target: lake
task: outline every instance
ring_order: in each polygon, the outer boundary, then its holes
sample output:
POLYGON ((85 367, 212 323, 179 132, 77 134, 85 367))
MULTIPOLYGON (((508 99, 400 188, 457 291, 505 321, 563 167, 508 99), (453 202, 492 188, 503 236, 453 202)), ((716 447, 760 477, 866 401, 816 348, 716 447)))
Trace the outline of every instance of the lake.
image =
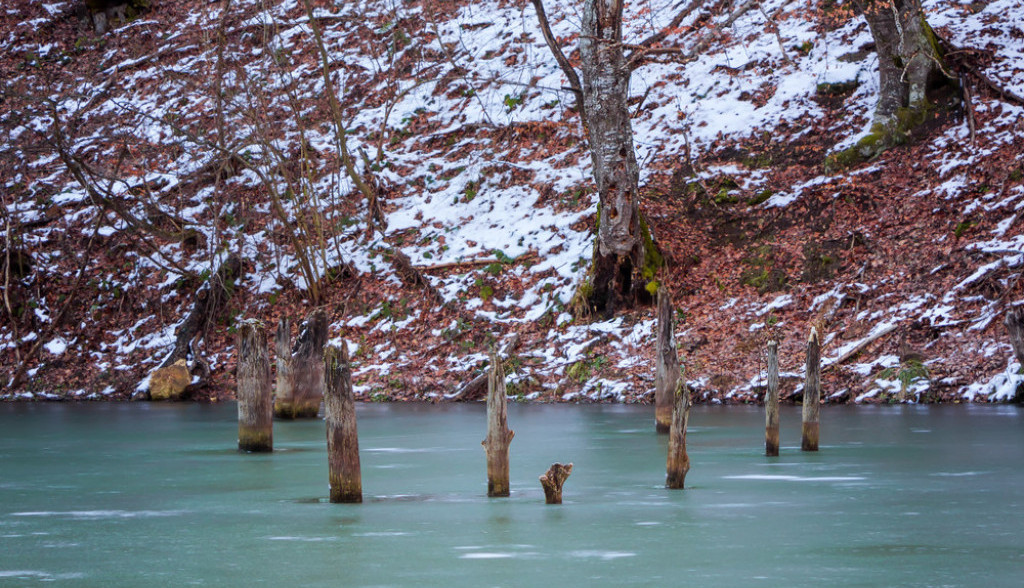
POLYGON ((760 406, 697 406, 691 413, 687 490, 664 489, 667 436, 653 433, 653 407, 613 405, 510 405, 512 497, 488 500, 484 451, 485 405, 365 404, 358 406, 364 504, 329 505, 324 422, 275 422, 274 454, 238 454, 235 404, 0 404, 0 586, 408 586, 1020 586, 1024 580, 1024 411, 1015 406, 825 406, 821 414, 821 452, 800 453, 799 407, 783 407, 781 457, 763 457, 764 416, 760 406), (555 461, 575 463, 560 506, 546 504, 537 478, 555 461))

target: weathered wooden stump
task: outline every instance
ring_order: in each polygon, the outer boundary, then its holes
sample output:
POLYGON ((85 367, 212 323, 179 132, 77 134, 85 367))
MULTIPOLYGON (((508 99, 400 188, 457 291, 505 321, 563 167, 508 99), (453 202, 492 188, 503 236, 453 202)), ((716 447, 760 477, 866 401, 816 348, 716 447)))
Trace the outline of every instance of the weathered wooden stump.
POLYGON ((801 450, 806 451, 818 451, 819 445, 819 407, 821 395, 820 369, 820 344, 819 335, 816 328, 812 327, 807 346, 805 385, 803 395, 802 418, 802 435, 801 450))
POLYGON ((253 452, 269 452, 273 450, 272 432, 273 422, 270 364, 264 338, 260 331, 261 324, 256 321, 246 321, 241 324, 237 344, 239 356, 236 375, 237 385, 236 395, 238 403, 238 447, 240 451, 253 452))
POLYGON ((331 347, 327 349, 324 357, 326 390, 325 399, 325 413, 329 469, 330 495, 330 503, 362 503, 361 475, 356 413, 351 381, 351 374, 346 344, 342 343, 341 347, 331 347))
POLYGON ((660 433, 668 433, 671 427, 674 402, 673 396, 680 377, 680 371, 674 335, 674 320, 671 296, 664 287, 659 287, 657 297, 658 306, 657 313, 655 404, 655 415, 656 431, 660 433))
POLYGON ((274 410, 275 416, 286 419, 305 418, 315 418, 318 414, 320 404, 324 396, 324 347, 326 343, 328 323, 326 311, 321 308, 312 311, 303 323, 291 355, 290 386, 290 396, 279 396, 275 399, 274 410))
POLYGON ((779 456, 779 431, 780 427, 779 412, 779 379, 778 342, 773 340, 768 342, 767 361, 767 389, 765 397, 766 419, 766 429, 765 446, 766 456, 779 456))
POLYGON ((275 397, 279 403, 281 399, 292 399, 292 366, 291 343, 291 322, 289 318, 282 318, 279 322, 275 336, 276 367, 275 397))
POLYGON ((540 475, 539 480, 545 493, 546 504, 562 504, 562 491, 564 483, 572 472, 573 467, 572 463, 567 464, 553 463, 544 475, 540 475))
POLYGON ((507 402, 504 372, 500 358, 492 350, 488 384, 487 409, 488 431, 485 439, 482 443, 485 449, 487 458, 488 497, 505 497, 510 496, 509 445, 515 433, 507 427, 507 402))
POLYGON ((667 462, 667 475, 666 486, 671 489, 683 489, 686 475, 689 469, 689 460, 686 448, 686 433, 688 422, 688 415, 690 407, 689 391, 681 375, 677 385, 674 396, 674 404, 669 439, 667 462))

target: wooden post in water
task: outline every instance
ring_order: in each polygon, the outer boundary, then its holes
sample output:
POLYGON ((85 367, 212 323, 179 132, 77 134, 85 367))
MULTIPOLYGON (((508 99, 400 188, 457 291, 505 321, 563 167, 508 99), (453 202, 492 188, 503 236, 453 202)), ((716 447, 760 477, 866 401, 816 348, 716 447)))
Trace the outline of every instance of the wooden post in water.
POLYGON ((510 496, 509 445, 515 433, 507 427, 507 402, 504 369, 497 354, 492 350, 490 359, 491 363, 488 380, 487 410, 488 430, 486 438, 482 443, 485 449, 487 458, 488 497, 505 497, 510 496))
POLYGON ((273 423, 270 364, 266 348, 265 340, 260 331, 261 324, 256 321, 245 321, 241 324, 237 345, 239 356, 236 374, 237 388, 236 394, 238 405, 238 450, 249 452, 269 452, 273 450, 272 431, 273 423))
POLYGON ((674 404, 669 439, 667 462, 667 475, 666 486, 671 489, 683 489, 686 475, 689 469, 689 460, 686 448, 686 433, 688 422, 688 415, 690 407, 689 390, 681 375, 674 394, 674 404))
POLYGON ((276 380, 274 409, 277 413, 279 406, 283 406, 283 401, 287 400, 289 403, 292 396, 292 366, 291 343, 291 323, 289 318, 281 318, 279 322, 275 337, 276 365, 276 380))
POLYGON ((807 346, 805 385, 803 395, 802 418, 802 435, 801 450, 806 451, 818 451, 819 445, 819 406, 821 395, 820 370, 820 344, 819 335, 816 328, 812 326, 807 346))
POLYGON ((539 477, 540 482, 545 492, 546 504, 562 504, 562 489, 564 483, 571 473, 573 468, 573 463, 566 464, 554 463, 550 467, 547 472, 539 477))
POLYGON ((302 325, 291 358, 291 395, 276 398, 274 408, 275 416, 288 419, 301 418, 314 418, 318 415, 319 407, 324 395, 324 349, 327 339, 328 322, 325 309, 319 308, 310 313, 302 325))
POLYGON ((766 421, 766 429, 765 446, 766 456, 779 456, 779 432, 780 428, 779 411, 779 375, 778 352, 778 342, 773 340, 768 342, 767 353, 767 389, 765 397, 766 421))
POLYGON ((329 469, 330 503, 362 503, 361 475, 356 414, 352 388, 350 367, 346 344, 342 342, 342 347, 331 347, 327 349, 324 357, 326 389, 325 400, 325 413, 329 469))
POLYGON ((656 431, 660 433, 668 433, 671 427, 674 402, 673 396, 680 377, 680 368, 677 355, 674 333, 674 321, 671 297, 666 288, 662 286, 658 289, 657 300, 656 374, 655 385, 655 411, 656 431))

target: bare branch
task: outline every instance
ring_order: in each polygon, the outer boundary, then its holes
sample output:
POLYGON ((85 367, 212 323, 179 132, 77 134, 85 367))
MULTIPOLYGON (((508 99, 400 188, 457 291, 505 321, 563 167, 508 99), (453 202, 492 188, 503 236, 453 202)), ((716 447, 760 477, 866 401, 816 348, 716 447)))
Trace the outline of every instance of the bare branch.
POLYGON ((680 12, 675 15, 670 23, 656 33, 641 41, 638 45, 642 47, 651 48, 654 44, 659 43, 665 39, 670 33, 680 25, 683 20, 704 3, 704 0, 691 0, 680 12))
POLYGON ((708 33, 701 37, 693 47, 688 50, 679 47, 649 48, 639 45, 633 45, 627 46, 635 50, 631 55, 627 63, 627 67, 632 70, 642 65, 649 57, 664 55, 672 55, 675 62, 687 62, 695 58, 708 48, 711 42, 722 35, 722 30, 729 27, 737 20, 757 4, 758 0, 747 0, 721 22, 715 25, 708 33))
POLYGON ((576 97, 576 108, 580 113, 585 129, 587 126, 585 113, 583 107, 582 96, 583 90, 578 74, 565 55, 554 37, 543 5, 542 0, 531 0, 534 6, 544 39, 546 43, 569 82, 570 86, 576 97))

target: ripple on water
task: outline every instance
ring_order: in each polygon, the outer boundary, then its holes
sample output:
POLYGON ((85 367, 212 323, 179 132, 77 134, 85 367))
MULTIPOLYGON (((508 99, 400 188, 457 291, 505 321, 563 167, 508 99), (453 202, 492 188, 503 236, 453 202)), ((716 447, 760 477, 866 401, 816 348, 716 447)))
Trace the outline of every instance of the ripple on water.
POLYGON ((747 474, 743 475, 723 476, 723 479, 744 480, 781 481, 812 482, 844 482, 865 481, 866 478, 859 476, 809 476, 805 477, 792 475, 747 474))
POLYGON ((115 510, 94 510, 90 511, 30 511, 10 513, 10 516, 23 517, 58 517, 82 520, 121 519, 144 518, 171 517, 179 516, 188 512, 183 510, 168 510, 164 511, 152 510, 133 511, 115 510))

